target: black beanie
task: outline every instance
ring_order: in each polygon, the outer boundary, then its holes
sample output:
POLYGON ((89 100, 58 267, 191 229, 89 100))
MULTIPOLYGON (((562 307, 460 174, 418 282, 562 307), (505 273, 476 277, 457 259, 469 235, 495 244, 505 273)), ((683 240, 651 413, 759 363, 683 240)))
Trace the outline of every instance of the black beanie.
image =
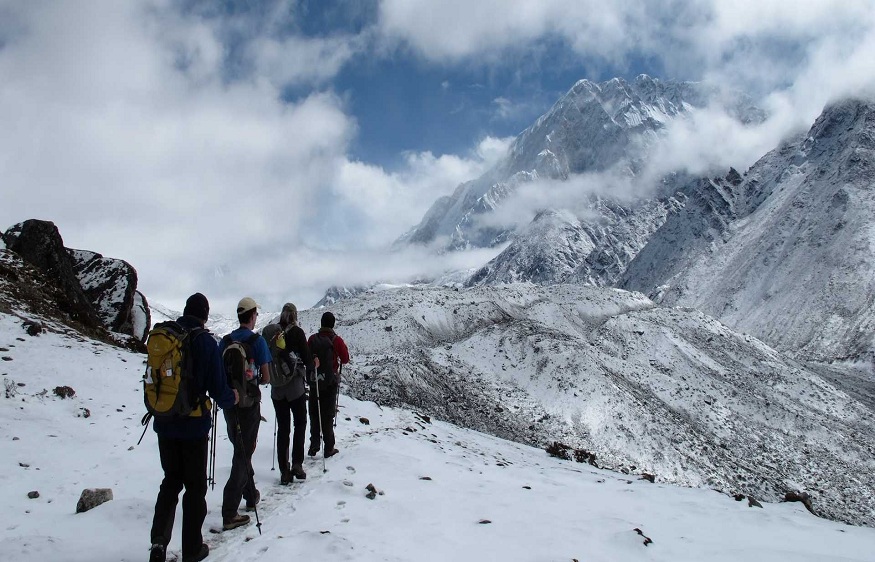
POLYGON ((330 312, 325 312, 321 318, 321 327, 333 329, 335 325, 335 316, 330 312))
POLYGON ((202 293, 195 293, 188 298, 182 315, 190 315, 206 322, 209 314, 209 304, 207 299, 202 293))

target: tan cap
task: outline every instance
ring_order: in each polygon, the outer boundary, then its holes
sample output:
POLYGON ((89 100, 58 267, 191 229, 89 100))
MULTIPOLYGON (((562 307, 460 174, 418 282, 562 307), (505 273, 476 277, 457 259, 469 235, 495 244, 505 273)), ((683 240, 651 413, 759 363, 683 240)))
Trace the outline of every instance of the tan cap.
POLYGON ((255 300, 250 297, 245 297, 239 301, 237 308, 237 314, 239 315, 249 311, 261 307, 255 300))

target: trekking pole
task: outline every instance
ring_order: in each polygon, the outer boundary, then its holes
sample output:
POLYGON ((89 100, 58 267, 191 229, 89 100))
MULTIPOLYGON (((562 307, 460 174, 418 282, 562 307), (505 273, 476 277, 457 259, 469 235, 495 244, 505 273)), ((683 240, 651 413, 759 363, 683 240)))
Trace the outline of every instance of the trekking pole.
MULTIPOLYGON (((249 485, 251 490, 254 494, 256 489, 254 481, 254 475, 251 466, 251 462, 247 453, 244 440, 243 441, 242 431, 239 420, 239 413, 236 406, 234 411, 237 435, 238 444, 246 462, 245 468, 249 476, 249 485)), ((261 530, 261 526, 256 503, 253 507, 256 519, 256 526, 260 535, 262 534, 261 530)))
POLYGON ((324 444, 324 435, 321 412, 321 402, 319 388, 319 376, 317 372, 316 377, 316 385, 317 407, 317 411, 319 423, 320 433, 320 438, 323 443, 323 473, 327 472, 326 463, 326 452, 324 444))
POLYGON ((152 417, 152 413, 148 413, 142 418, 141 422, 144 427, 143 433, 137 443, 138 446, 142 441, 148 428, 149 423, 152 417))
POLYGON ((275 471, 274 464, 276 457, 277 430, 277 418, 275 413, 275 419, 273 439, 272 460, 272 464, 271 471, 275 471))
POLYGON ((217 403, 213 402, 212 413, 211 443, 208 482, 214 491, 215 486, 215 472, 216 450, 217 426, 217 403))
POLYGON ((342 368, 343 364, 341 363, 339 368, 337 389, 336 398, 336 402, 334 411, 333 428, 334 426, 336 429, 338 411, 339 409, 340 384, 342 375, 342 368))

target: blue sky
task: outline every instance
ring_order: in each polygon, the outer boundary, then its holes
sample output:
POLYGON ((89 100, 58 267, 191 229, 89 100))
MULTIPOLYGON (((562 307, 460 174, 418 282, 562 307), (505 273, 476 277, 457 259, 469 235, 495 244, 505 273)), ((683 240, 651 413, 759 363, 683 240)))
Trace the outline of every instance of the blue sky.
POLYGON ((229 305, 247 293, 275 305, 292 299, 307 307, 330 285, 406 279, 480 265, 490 256, 480 253, 444 257, 386 253, 385 247, 420 220, 433 201, 486 171, 502 157, 512 137, 528 126, 579 79, 601 80, 647 73, 663 79, 702 80, 747 91, 773 116, 758 130, 721 132, 706 118, 670 151, 677 159, 689 154, 713 167, 744 167, 773 147, 784 134, 809 126, 828 100, 872 91, 875 12, 872 0, 735 0, 641 0, 637 2, 592 0, 438 0, 305 1, 97 0, 78 2, 0 0, 0 195, 0 228, 32 217, 55 221, 68 245, 127 260, 137 268, 143 293, 171 307, 198 289, 229 305), (730 134, 734 142, 708 142, 730 134))

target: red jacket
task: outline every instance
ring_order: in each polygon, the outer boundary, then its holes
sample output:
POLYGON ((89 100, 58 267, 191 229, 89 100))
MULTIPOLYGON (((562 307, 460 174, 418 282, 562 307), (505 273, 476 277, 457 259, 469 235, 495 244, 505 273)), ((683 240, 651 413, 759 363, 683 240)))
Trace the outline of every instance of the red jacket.
POLYGON ((314 348, 314 339, 322 335, 328 335, 333 338, 334 354, 334 359, 333 372, 337 373, 341 364, 346 364, 350 362, 348 347, 340 336, 335 333, 333 329, 322 327, 318 332, 311 335, 308 340, 308 345, 312 351, 314 348))

